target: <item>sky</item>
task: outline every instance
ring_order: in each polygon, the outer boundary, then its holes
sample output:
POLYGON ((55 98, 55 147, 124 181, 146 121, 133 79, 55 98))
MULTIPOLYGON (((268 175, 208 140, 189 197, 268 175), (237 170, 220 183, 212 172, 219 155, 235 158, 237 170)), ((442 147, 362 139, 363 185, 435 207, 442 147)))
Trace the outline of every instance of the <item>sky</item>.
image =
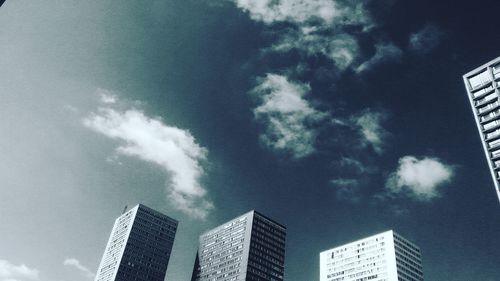
POLYGON ((500 224, 497 219, 500 209, 461 75, 500 55, 500 39, 497 27, 497 0, 460 1, 344 0, 150 0, 146 1, 6 0, 0 11, 0 281, 92 281, 114 221, 125 207, 142 203, 180 221, 166 280, 190 281, 199 234, 250 210, 254 209, 287 226, 285 277, 286 281, 319 281, 319 252, 390 228, 421 247, 425 281, 500 281, 500 224))

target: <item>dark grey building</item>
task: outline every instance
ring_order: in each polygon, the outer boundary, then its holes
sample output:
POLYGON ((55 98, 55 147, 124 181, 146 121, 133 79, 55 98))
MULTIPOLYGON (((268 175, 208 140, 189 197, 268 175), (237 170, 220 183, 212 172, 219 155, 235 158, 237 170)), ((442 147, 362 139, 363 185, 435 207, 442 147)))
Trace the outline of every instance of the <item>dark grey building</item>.
POLYGON ((254 281, 282 281, 284 277, 285 242, 286 234, 286 227, 255 211, 251 211, 202 234, 199 239, 199 247, 191 281, 233 281, 237 280, 254 281))
POLYGON ((463 78, 474 115, 485 154, 492 176, 497 197, 500 202, 500 99, 500 57, 495 59, 465 74, 463 78))
POLYGON ((164 281, 178 223, 177 221, 159 212, 140 204, 139 204, 117 218, 112 231, 96 275, 95 281, 128 281, 132 280, 141 281, 164 281))

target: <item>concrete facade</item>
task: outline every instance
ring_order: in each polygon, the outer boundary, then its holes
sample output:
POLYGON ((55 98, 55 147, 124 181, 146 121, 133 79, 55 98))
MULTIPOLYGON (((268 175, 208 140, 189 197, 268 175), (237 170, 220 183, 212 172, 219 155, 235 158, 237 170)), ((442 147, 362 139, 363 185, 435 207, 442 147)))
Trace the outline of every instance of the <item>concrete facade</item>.
POLYGON ((142 281, 164 281, 165 276, 173 244, 178 223, 177 221, 169 217, 143 205, 139 204, 116 219, 114 226, 109 239, 96 275, 95 281, 127 281, 131 280, 142 281))
POLYGON ((191 281, 233 281, 237 280, 256 281, 282 281, 284 277, 284 268, 285 248, 286 228, 280 224, 255 211, 251 211, 202 234, 199 239, 199 247, 191 281))
POLYGON ((499 57, 463 75, 463 78, 479 133, 485 154, 492 177, 497 197, 500 203, 500 102, 499 98, 500 76, 500 57, 499 57))
POLYGON ((417 246, 390 230, 385 232, 355 241, 320 253, 320 281, 423 281, 423 273, 422 269, 420 251, 417 246))

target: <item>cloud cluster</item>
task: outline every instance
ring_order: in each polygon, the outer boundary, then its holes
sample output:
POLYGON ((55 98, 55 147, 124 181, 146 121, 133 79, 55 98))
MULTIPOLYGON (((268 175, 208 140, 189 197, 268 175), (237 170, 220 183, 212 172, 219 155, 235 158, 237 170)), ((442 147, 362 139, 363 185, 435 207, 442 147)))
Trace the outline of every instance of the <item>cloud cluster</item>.
POLYGON ((383 153, 386 138, 388 134, 382 125, 382 123, 388 117, 385 113, 381 111, 377 111, 370 109, 366 109, 361 112, 352 116, 350 121, 359 133, 361 137, 361 142, 362 146, 371 146, 376 153, 381 154, 383 153))
POLYGON ((140 110, 133 108, 123 111, 112 108, 110 103, 106 103, 96 113, 92 113, 82 121, 85 126, 110 138, 121 141, 121 145, 117 147, 116 152, 123 155, 134 156, 148 162, 156 164, 163 168, 169 178, 167 185, 168 198, 175 208, 193 217, 203 219, 208 215, 209 211, 213 208, 213 204, 205 198, 207 193, 200 183, 200 179, 204 173, 202 162, 206 160, 207 150, 199 145, 189 131, 164 124, 162 120, 148 117, 140 110))
POLYGON ((286 76, 274 74, 267 74, 266 76, 258 79, 258 85, 252 90, 252 94, 258 98, 259 102, 259 106, 254 109, 255 118, 265 126, 265 131, 261 136, 261 140, 265 145, 274 150, 289 153, 295 158, 301 158, 310 154, 315 151, 314 143, 317 133, 313 125, 325 118, 329 115, 316 109, 312 105, 305 97, 310 90, 309 85, 298 82, 289 81, 286 76))
POLYGON ((419 159, 413 156, 404 156, 399 161, 399 165, 396 171, 391 174, 387 180, 386 185, 386 189, 392 194, 403 194, 419 201, 427 201, 440 196, 439 187, 451 180, 454 174, 454 170, 453 167, 442 163, 439 159, 426 157, 419 159))
POLYGON ((39 280, 39 270, 31 268, 23 264, 19 265, 15 265, 6 260, 0 260, 0 281, 22 281, 35 280, 39 280))
POLYGON ((249 0, 235 0, 236 6, 249 13, 250 17, 254 20, 263 22, 269 24, 282 21, 288 21, 300 23, 304 23, 312 19, 317 19, 325 22, 330 23, 341 14, 341 12, 334 1, 328 0, 314 0, 310 1, 302 0, 263 0, 259 1, 249 0))
POLYGON ((297 50, 310 57, 320 55, 334 63, 338 70, 343 71, 351 67, 358 73, 371 69, 375 65, 382 62, 398 58, 402 51, 391 42, 376 42, 375 46, 376 52, 370 59, 363 58, 362 52, 359 46, 359 37, 368 34, 374 30, 377 24, 372 18, 364 0, 352 1, 328 0, 267 0, 263 1, 235 0, 236 6, 248 13, 251 19, 262 22, 271 26, 278 23, 289 23, 289 28, 283 29, 277 34, 279 39, 268 49, 275 52, 287 52, 291 50, 297 50))
POLYGON ((76 269, 81 272, 82 275, 90 279, 94 278, 95 276, 95 274, 86 267, 81 264, 80 261, 74 258, 68 258, 63 261, 63 265, 66 266, 72 267, 76 269))

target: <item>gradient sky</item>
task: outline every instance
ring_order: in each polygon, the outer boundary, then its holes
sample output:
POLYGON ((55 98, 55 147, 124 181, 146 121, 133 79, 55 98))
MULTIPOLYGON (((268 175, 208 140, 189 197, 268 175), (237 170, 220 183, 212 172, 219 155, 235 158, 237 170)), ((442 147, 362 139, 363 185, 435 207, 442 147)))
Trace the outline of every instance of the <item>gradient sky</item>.
POLYGON ((319 252, 391 228, 422 248, 425 281, 500 281, 500 239, 499 206, 462 80, 463 74, 500 55, 500 37, 497 31, 499 1, 308 0, 158 0, 136 1, 110 0, 6 0, 0 11, 0 281, 90 281, 98 265, 114 221, 126 205, 143 203, 180 221, 166 280, 189 281, 200 233, 254 208, 288 227, 285 275, 287 281, 318 281, 319 252))

